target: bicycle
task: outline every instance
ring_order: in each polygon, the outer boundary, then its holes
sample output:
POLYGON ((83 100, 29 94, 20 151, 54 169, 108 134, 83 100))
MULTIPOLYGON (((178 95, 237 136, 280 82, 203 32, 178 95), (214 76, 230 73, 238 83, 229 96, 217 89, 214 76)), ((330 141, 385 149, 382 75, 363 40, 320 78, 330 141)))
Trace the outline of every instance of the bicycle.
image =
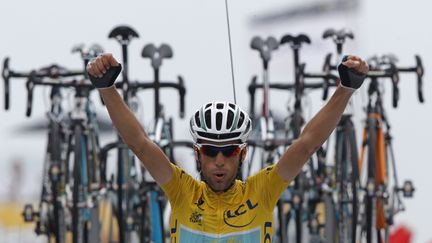
MULTIPOLYGON (((67 170, 65 167, 65 155, 66 141, 67 136, 65 130, 66 127, 63 109, 61 104, 62 98, 59 87, 52 87, 50 96, 51 106, 47 114, 49 122, 48 127, 48 139, 46 152, 43 171, 43 180, 40 201, 36 212, 31 204, 25 204, 23 214, 25 222, 29 222, 36 221, 36 227, 35 231, 37 235, 45 234, 50 239, 54 238, 56 243, 66 242, 66 206, 63 202, 65 201, 65 185, 66 181, 65 176, 67 170)), ((26 116, 30 118, 31 114, 32 99, 30 99, 27 106, 26 116)), ((50 67, 41 69, 53 74, 58 67, 50 67)), ((29 80, 26 85, 31 87, 32 83, 30 76, 35 73, 30 73, 29 80)))
MULTIPOLYGON (((119 243, 129 242, 133 236, 133 221, 131 215, 129 215, 130 208, 130 204, 132 200, 128 191, 138 187, 136 175, 137 175, 137 168, 133 154, 119 136, 117 136, 117 141, 105 145, 101 150, 101 159, 106 168, 108 153, 111 149, 117 149, 117 179, 115 183, 113 174, 110 182, 106 177, 106 171, 103 171, 103 176, 102 181, 109 186, 109 191, 115 193, 111 198, 113 211, 117 219, 119 238, 119 243)), ((130 94, 128 89, 129 85, 128 70, 128 48, 131 41, 135 38, 139 38, 138 34, 131 26, 117 26, 110 31, 108 35, 108 39, 114 39, 121 45, 122 55, 122 64, 123 68, 122 77, 122 81, 116 84, 122 91, 124 101, 129 105, 129 96, 130 94)), ((112 240, 112 233, 110 236, 110 240, 112 240)), ((132 192, 132 196, 136 194, 132 192)), ((112 220, 110 224, 112 226, 112 220)))
POLYGON ((367 75, 371 80, 368 90, 368 104, 366 110, 367 116, 363 133, 361 153, 359 163, 360 171, 365 171, 365 180, 364 185, 365 195, 363 199, 364 209, 363 214, 361 238, 364 238, 368 242, 382 241, 389 242, 389 226, 393 224, 393 218, 395 214, 405 209, 399 194, 402 192, 404 197, 412 197, 415 190, 412 181, 405 181, 401 187, 398 180, 395 159, 391 143, 392 139, 390 132, 390 125, 382 101, 382 93, 377 82, 379 78, 390 78, 392 82, 392 104, 396 109, 399 99, 399 70, 416 72, 418 79, 417 85, 418 91, 418 97, 420 102, 424 101, 422 90, 422 80, 423 70, 420 57, 416 56, 417 63, 416 67, 408 68, 398 68, 395 63, 395 59, 390 56, 385 56, 381 58, 375 57, 370 60, 371 71, 367 75), (365 151, 367 147, 367 159, 365 164, 363 163, 365 156, 365 151), (393 178, 389 177, 393 174, 393 178))
MULTIPOLYGON (((64 192, 66 199, 63 199, 63 205, 59 207, 64 207, 68 209, 71 216, 71 222, 72 239, 74 243, 99 240, 98 202, 100 194, 99 192, 100 186, 100 162, 98 156, 98 151, 99 143, 97 126, 94 113, 89 100, 89 92, 93 88, 91 84, 85 84, 80 80, 75 80, 68 82, 62 82, 58 80, 48 80, 31 75, 27 82, 28 97, 27 114, 31 115, 31 105, 33 102, 33 90, 36 85, 47 86, 51 86, 55 89, 62 88, 73 88, 75 91, 74 108, 69 114, 70 120, 66 122, 65 129, 66 136, 65 141, 66 147, 64 152, 66 155, 65 162, 61 165, 60 169, 53 167, 52 176, 60 171, 64 176, 64 188, 60 189, 60 193, 64 192), (72 162, 72 172, 69 172, 70 166, 72 162), (70 156, 73 151, 73 160, 70 156), (72 191, 70 196, 71 187, 72 191)), ((67 227, 67 224, 58 224, 56 229, 64 231, 67 227)), ((24 215, 29 215, 29 207, 26 206, 24 215)), ((57 201, 57 190, 54 190, 53 198, 57 201)), ((62 216, 58 220, 66 220, 62 216)), ((60 203, 55 201, 54 206, 60 203)), ((55 177, 52 181, 56 182, 55 177)))
MULTIPOLYGON (((335 215, 337 223, 337 240, 340 242, 356 242, 357 234, 358 212, 359 205, 358 193, 360 185, 359 178, 357 143, 355 128, 352 119, 352 113, 346 108, 335 130, 335 135, 336 139, 335 146, 335 153, 332 183, 333 193, 332 199, 335 205, 335 215)), ((343 45, 347 39, 354 39, 354 34, 350 31, 343 29, 340 30, 328 29, 323 32, 323 39, 331 38, 336 45, 336 63, 341 61, 343 56, 343 45)), ((333 65, 331 62, 332 53, 328 53, 325 58, 323 69, 325 72, 337 70, 337 65, 333 65)))
MULTIPOLYGON (((319 222, 319 212, 317 212, 317 207, 320 203, 324 203, 325 210, 330 212, 332 208, 327 189, 328 187, 326 177, 325 153, 324 148, 320 147, 316 153, 317 160, 312 157, 308 163, 308 168, 304 170, 294 179, 294 186, 287 190, 292 196, 291 200, 285 201, 292 206, 287 214, 288 221, 285 227, 289 230, 289 221, 294 218, 295 236, 296 242, 302 242, 304 239, 303 226, 304 217, 308 223, 309 235, 312 241, 330 240, 334 238, 332 230, 331 221, 319 222), (320 232, 320 228, 324 228, 324 232, 320 232)), ((329 87, 334 86, 339 79, 338 77, 327 70, 320 72, 306 72, 305 68, 306 64, 300 62, 300 50, 303 44, 311 44, 310 38, 304 34, 300 34, 296 36, 288 34, 282 37, 280 43, 283 44, 289 44, 294 54, 294 85, 293 85, 295 101, 292 113, 287 120, 286 130, 287 134, 291 134, 291 138, 294 139, 300 137, 301 129, 305 122, 303 117, 302 100, 305 94, 304 90, 323 89, 323 101, 327 98, 329 87), (306 83, 305 79, 319 79, 325 81, 316 83, 306 83), (329 80, 335 81, 330 84, 329 80)), ((331 215, 327 211, 326 215, 331 215)))
MULTIPOLYGON (((36 215, 37 231, 50 234, 46 225, 54 229, 55 238, 57 242, 64 242, 67 229, 71 228, 73 242, 81 242, 89 240, 95 241, 99 240, 98 206, 100 183, 100 164, 98 152, 99 147, 98 130, 95 114, 92 110, 88 95, 93 86, 84 83, 86 79, 68 81, 60 79, 59 76, 73 76, 69 71, 56 65, 54 65, 47 69, 41 69, 51 75, 41 75, 41 71, 31 71, 26 84, 27 90, 27 116, 31 116, 34 86, 52 86, 51 98, 53 102, 50 117, 50 128, 48 144, 48 159, 45 164, 45 168, 49 166, 49 172, 45 170, 40 209, 39 212, 34 212, 31 205, 26 205, 23 214, 26 221, 32 221, 36 215), (60 90, 66 88, 75 88, 75 107, 69 114, 69 120, 62 119, 61 96, 60 90), (72 177, 69 172, 69 162, 73 162, 72 177), (69 158, 73 149, 74 159, 69 158), (47 185, 51 185, 51 191, 47 191, 47 185), (52 204, 53 210, 52 216, 49 208, 52 204), (73 190, 70 194, 71 186, 73 190)), ((88 62, 88 58, 83 58, 84 62, 88 62)))
MULTIPOLYGON (((321 83, 304 83, 304 77, 313 78, 326 78, 334 80, 337 77, 329 73, 304 73, 304 65, 299 65, 299 56, 298 49, 301 47, 296 43, 295 59, 296 63, 296 81, 294 84, 278 82, 269 83, 266 67, 267 66, 265 62, 269 60, 270 54, 264 52, 272 49, 268 47, 262 47, 266 43, 262 40, 255 37, 252 42, 256 49, 260 51, 260 55, 263 60, 264 66, 263 84, 258 84, 256 76, 254 76, 249 86, 250 100, 250 114, 254 118, 255 93, 256 89, 263 89, 266 95, 266 89, 291 90, 295 90, 295 95, 296 99, 294 111, 287 119, 286 125, 281 127, 284 135, 282 138, 275 138, 275 133, 273 120, 269 119, 271 127, 267 125, 264 115, 259 118, 257 129, 260 133, 260 137, 247 142, 252 147, 258 147, 264 150, 261 162, 274 163, 281 155, 291 143, 293 139, 299 136, 301 127, 304 121, 301 110, 301 100, 303 89, 319 89, 325 86, 321 83), (271 135, 266 137, 268 132, 267 127, 273 128, 271 135)), ((284 194, 278 204, 278 215, 279 223, 278 236, 281 242, 287 242, 288 238, 286 229, 288 222, 284 220, 290 217, 284 215, 283 205, 289 203, 297 210, 297 216, 300 208, 304 207, 302 199, 302 195, 308 191, 311 196, 310 200, 313 208, 315 203, 312 198, 313 194, 318 195, 315 191, 321 186, 317 183, 315 179, 311 180, 304 178, 301 182, 297 182, 297 185, 302 185, 303 194, 299 194, 300 190, 295 191, 289 188, 287 195, 284 194)), ((310 168, 309 172, 311 173, 310 177, 315 178, 322 170, 320 164, 323 162, 319 162, 316 169, 311 162, 309 164, 310 168)), ((308 216, 310 232, 316 232, 317 223, 316 222, 316 215, 312 214, 308 216)), ((321 153, 324 150, 319 150, 318 156, 318 160, 323 157, 321 153)), ((254 155, 255 149, 251 149, 252 159, 254 155)), ((295 210, 292 217, 296 217, 295 210)), ((304 228, 302 225, 296 228, 304 228)), ((286 214, 290 214, 291 209, 286 214)), ((303 35, 301 38, 308 37, 303 35)), ((265 114, 266 108, 262 113, 265 114)), ((264 108, 266 104, 264 99, 264 108)), ((299 39, 294 40, 299 42, 299 39)))
MULTIPOLYGON (((263 97, 262 112, 260 117, 256 119, 258 124, 254 130, 253 138, 248 141, 248 144, 251 148, 250 157, 250 161, 253 161, 256 147, 262 149, 260 159, 261 164, 259 168, 264 168, 275 163, 282 155, 281 146, 285 147, 292 142, 282 138, 277 139, 276 136, 275 124, 269 108, 269 94, 270 88, 275 88, 275 84, 269 84, 268 68, 271 57, 271 52, 277 49, 279 45, 276 39, 271 36, 264 40, 260 37, 256 36, 252 40, 250 45, 253 50, 257 50, 260 54, 263 64, 263 84, 259 86, 255 83, 258 77, 254 76, 250 85, 249 84, 250 102, 250 114, 253 120, 255 117, 255 91, 258 87, 263 89, 263 97)), ((285 223, 283 215, 283 204, 279 199, 277 206, 279 225, 284 225, 285 223)), ((282 230, 279 230, 279 238, 283 243, 287 239, 286 232, 282 230)), ((246 175, 250 175, 251 165, 249 165, 246 175)), ((240 173, 237 177, 242 177, 240 173)))
MULTIPOLYGON (((35 230, 38 235, 44 234, 57 242, 64 242, 66 237, 67 228, 70 227, 68 220, 70 214, 72 214, 73 225, 78 220, 77 211, 69 212, 67 183, 70 183, 67 162, 66 154, 68 154, 67 141, 69 139, 68 126, 61 103, 62 99, 60 89, 66 85, 62 83, 62 78, 80 76, 84 76, 84 72, 80 71, 71 71, 55 64, 47 67, 42 68, 37 71, 25 72, 18 72, 14 71, 9 68, 9 58, 5 58, 3 65, 2 75, 5 83, 5 108, 9 109, 9 84, 10 78, 27 78, 26 86, 28 95, 27 102, 26 117, 31 115, 33 99, 33 90, 36 85, 47 85, 52 87, 50 96, 51 104, 51 109, 47 113, 49 121, 48 141, 43 173, 44 180, 42 185, 41 198, 39 204, 39 210, 35 211, 32 205, 28 204, 24 206, 23 216, 26 222, 36 221, 36 226, 35 230), (41 79, 49 79, 49 82, 45 82, 41 79)), ((73 227, 73 237, 76 238, 77 230, 73 227)), ((71 196, 75 199, 78 197, 76 192, 71 196)), ((76 209, 76 199, 72 204, 76 209)), ((75 189, 78 186, 73 185, 75 189)))
MULTIPOLYGON (((153 182, 146 181, 144 176, 145 171, 142 167, 135 164, 135 159, 131 152, 121 140, 107 145, 103 148, 102 157, 106 162, 108 151, 114 148, 118 148, 123 151, 118 160, 118 182, 114 189, 117 194, 117 208, 124 203, 125 210, 121 213, 116 211, 116 203, 114 203, 114 208, 119 222, 122 222, 121 216, 125 222, 125 228, 126 235, 120 235, 121 242, 124 240, 129 241, 133 237, 137 238, 142 242, 160 242, 164 241, 166 235, 164 227, 163 213, 164 205, 166 202, 159 187, 153 182), (119 180, 125 186, 120 186, 119 180)), ((172 161, 174 161, 174 156, 173 149, 177 146, 183 146, 192 147, 192 143, 177 141, 173 141, 173 134, 172 119, 166 120, 163 111, 163 107, 159 101, 159 90, 162 88, 173 88, 178 90, 180 95, 180 116, 184 117, 184 103, 185 89, 183 80, 179 75, 177 83, 160 81, 159 75, 159 71, 163 58, 168 58, 172 56, 172 50, 168 45, 164 44, 160 48, 156 48, 152 43, 144 47, 142 53, 142 57, 151 59, 154 72, 154 79, 152 82, 140 81, 130 81, 128 78, 127 69, 123 71, 123 80, 115 84, 117 88, 122 88, 124 99, 133 112, 136 112, 139 106, 137 94, 139 90, 151 89, 155 89, 155 120, 154 129, 148 133, 153 141, 158 144, 172 161)), ((123 55, 123 65, 127 65, 127 45, 132 37, 138 36, 135 31, 129 27, 124 26, 114 28, 118 32, 117 39, 121 40, 123 55)), ((122 227, 118 229, 122 233, 122 227)), ((110 36, 114 36, 111 32, 110 36)))

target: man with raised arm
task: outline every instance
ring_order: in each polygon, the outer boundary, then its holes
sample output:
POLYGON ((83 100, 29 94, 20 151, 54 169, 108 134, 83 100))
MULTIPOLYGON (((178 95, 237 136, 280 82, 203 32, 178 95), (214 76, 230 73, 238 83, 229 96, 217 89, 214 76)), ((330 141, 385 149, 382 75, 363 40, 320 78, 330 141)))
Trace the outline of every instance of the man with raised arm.
POLYGON ((341 83, 325 106, 308 122, 300 136, 287 150, 276 164, 263 169, 256 174, 247 178, 244 182, 236 180, 236 176, 246 155, 246 140, 253 126, 248 114, 235 104, 228 102, 212 102, 204 105, 194 113, 190 120, 190 131, 195 142, 194 149, 195 157, 199 163, 202 181, 197 181, 176 165, 172 164, 158 146, 153 143, 121 97, 113 85, 116 75, 112 75, 112 70, 119 70, 119 64, 111 54, 103 54, 88 64, 87 70, 94 84, 99 90, 115 127, 124 141, 140 160, 163 190, 168 198, 172 208, 170 223, 171 242, 272 242, 274 233, 273 210, 282 192, 297 175, 305 163, 329 136, 338 123, 345 108, 354 91, 360 87, 368 70, 368 66, 361 58, 348 55, 338 67, 341 78, 341 83))

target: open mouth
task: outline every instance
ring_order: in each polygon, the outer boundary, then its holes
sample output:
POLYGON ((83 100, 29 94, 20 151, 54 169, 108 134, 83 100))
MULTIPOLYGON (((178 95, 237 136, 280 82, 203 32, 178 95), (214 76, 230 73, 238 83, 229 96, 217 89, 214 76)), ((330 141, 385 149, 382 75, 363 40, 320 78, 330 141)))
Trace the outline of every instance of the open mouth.
POLYGON ((215 173, 214 176, 216 180, 217 181, 221 181, 225 178, 225 174, 223 173, 215 173))

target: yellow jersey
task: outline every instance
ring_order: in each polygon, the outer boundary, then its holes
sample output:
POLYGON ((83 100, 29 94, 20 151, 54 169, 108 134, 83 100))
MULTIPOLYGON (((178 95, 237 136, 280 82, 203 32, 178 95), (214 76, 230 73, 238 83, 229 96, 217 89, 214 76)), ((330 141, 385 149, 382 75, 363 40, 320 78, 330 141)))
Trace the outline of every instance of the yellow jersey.
POLYGON ((280 177, 273 165, 263 169, 253 176, 248 177, 245 182, 238 180, 225 192, 218 195, 204 182, 196 180, 176 165, 172 165, 174 171, 172 179, 162 187, 171 205, 170 232, 172 243, 184 243, 203 242, 207 243, 220 242, 238 243, 243 242, 273 242, 274 225, 273 220, 273 210, 281 194, 287 187, 289 182, 280 177))

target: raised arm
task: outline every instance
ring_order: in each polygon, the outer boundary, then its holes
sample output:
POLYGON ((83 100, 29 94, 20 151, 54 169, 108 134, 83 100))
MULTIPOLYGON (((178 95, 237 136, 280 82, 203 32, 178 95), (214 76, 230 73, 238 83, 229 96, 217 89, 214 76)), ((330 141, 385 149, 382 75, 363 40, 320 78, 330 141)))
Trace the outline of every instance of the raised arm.
POLYGON ((281 177, 288 181, 292 181, 298 174, 305 163, 313 154, 326 140, 337 125, 354 91, 361 86, 365 75, 368 71, 368 65, 358 57, 354 56, 349 56, 339 69, 339 72, 342 80, 341 84, 336 90, 328 102, 306 125, 303 131, 299 137, 287 150, 278 162, 276 166, 278 172, 281 177))
MULTIPOLYGON (((113 85, 113 82, 106 82, 105 88, 95 84, 99 91, 107 108, 109 115, 121 138, 135 154, 140 160, 158 184, 162 185, 168 182, 171 178, 173 174, 173 170, 168 159, 159 147, 151 141, 142 127, 134 115, 125 103, 113 85)), ((111 54, 107 53, 99 56, 87 65, 88 74, 103 79, 105 72, 111 68, 119 66, 119 64, 111 54)))

